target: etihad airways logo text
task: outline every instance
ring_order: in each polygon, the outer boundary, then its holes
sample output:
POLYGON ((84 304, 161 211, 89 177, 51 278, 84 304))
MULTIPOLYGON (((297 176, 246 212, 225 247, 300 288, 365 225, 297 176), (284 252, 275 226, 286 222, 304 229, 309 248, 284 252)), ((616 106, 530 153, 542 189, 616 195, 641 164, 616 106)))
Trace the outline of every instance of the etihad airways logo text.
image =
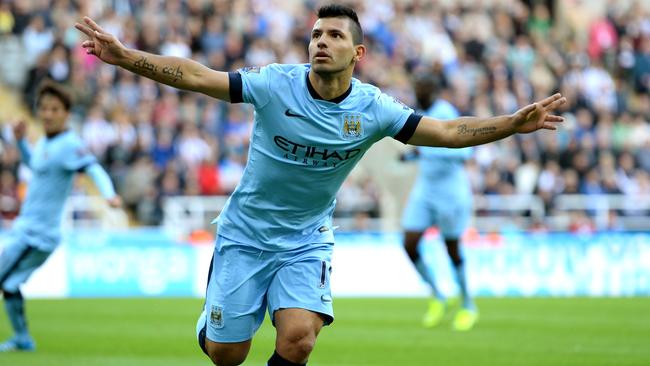
POLYGON ((284 158, 292 161, 301 162, 306 165, 322 167, 326 166, 335 167, 348 161, 361 153, 361 149, 342 150, 338 150, 300 144, 289 140, 281 136, 275 136, 274 141, 277 146, 284 151, 284 158))

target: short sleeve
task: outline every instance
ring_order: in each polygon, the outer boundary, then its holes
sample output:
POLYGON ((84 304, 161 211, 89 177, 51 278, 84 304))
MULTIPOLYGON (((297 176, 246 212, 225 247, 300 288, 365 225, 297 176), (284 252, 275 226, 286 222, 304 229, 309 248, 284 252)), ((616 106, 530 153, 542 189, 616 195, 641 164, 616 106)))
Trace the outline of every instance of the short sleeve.
POLYGON ((378 100, 378 114, 380 123, 384 136, 390 136, 404 143, 408 141, 413 134, 417 125, 422 117, 414 113, 413 109, 407 106, 393 97, 381 93, 378 100))
MULTIPOLYGON (((238 74, 241 80, 239 86, 241 93, 241 101, 247 103, 253 104, 256 108, 260 108, 267 104, 270 100, 270 82, 272 75, 272 66, 266 66, 264 67, 246 67, 238 70, 237 74, 238 74)), ((237 81, 232 82, 236 77, 231 76, 230 80, 231 84, 231 100, 235 102, 237 101, 237 95, 232 94, 237 92, 237 81)))
POLYGON ((75 139, 66 147, 64 156, 62 157, 63 161, 63 165, 66 170, 73 171, 81 171, 90 165, 96 163, 97 161, 94 155, 92 155, 85 145, 79 139, 75 139))

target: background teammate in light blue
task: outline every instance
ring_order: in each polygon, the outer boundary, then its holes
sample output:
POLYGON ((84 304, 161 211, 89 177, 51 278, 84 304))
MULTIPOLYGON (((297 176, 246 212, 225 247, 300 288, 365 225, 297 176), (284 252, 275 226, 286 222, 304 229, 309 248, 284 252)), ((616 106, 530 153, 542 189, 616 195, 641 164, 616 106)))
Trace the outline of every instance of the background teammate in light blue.
MULTIPOLYGON (((445 242, 449 256, 453 266, 454 275, 459 288, 462 301, 462 308, 456 315, 452 326, 457 330, 469 330, 477 320, 478 312, 468 292, 462 256, 459 245, 459 240, 469 223, 472 207, 472 192, 465 169, 465 163, 471 156, 472 148, 453 149, 429 147, 419 147, 414 152, 405 156, 413 156, 419 158, 419 173, 410 195, 409 200, 402 218, 402 226, 404 230, 404 247, 420 276, 430 286, 433 296, 423 320, 423 325, 427 327, 436 326, 441 320, 446 309, 445 298, 436 286, 433 269, 420 255, 420 243, 425 230, 432 226, 436 226, 445 242)), ((425 115, 440 120, 452 120, 459 117, 459 112, 445 97, 445 90, 443 80, 433 74, 417 74, 414 83, 414 88, 419 110, 425 115)))
POLYGON ((33 174, 28 186, 26 198, 21 207, 20 214, 13 225, 10 242, 0 253, 0 286, 4 296, 4 305, 15 335, 0 345, 0 351, 34 351, 35 345, 28 331, 24 308, 24 300, 19 288, 38 267, 43 264, 59 243, 61 235, 60 230, 61 218, 65 202, 73 184, 73 179, 77 172, 84 172, 89 175, 112 207, 121 206, 121 198, 116 195, 108 175, 73 132, 67 129, 67 121, 71 104, 70 96, 56 84, 45 83, 40 89, 37 98, 37 119, 43 123, 45 135, 37 144, 32 152, 25 138, 26 126, 22 121, 14 126, 14 133, 21 155, 22 163, 30 168, 33 174))
POLYGON ((75 26, 90 38, 81 44, 89 54, 149 78, 178 88, 200 92, 225 101, 251 103, 255 108, 255 119, 247 164, 242 180, 218 219, 218 234, 209 277, 205 306, 197 324, 197 337, 202 349, 219 366, 239 365, 246 359, 252 340, 267 310, 276 328, 276 350, 268 361, 267 366, 305 365, 322 327, 333 321, 332 300, 330 293, 330 261, 333 244, 331 221, 336 192, 352 168, 373 143, 387 136, 416 145, 462 147, 495 141, 515 133, 527 133, 541 128, 552 129, 563 119, 548 113, 566 101, 558 94, 523 108, 513 115, 482 119, 467 117, 444 123, 420 115, 371 86, 352 78, 354 67, 364 56, 363 34, 356 13, 346 6, 330 5, 320 8, 311 35, 308 65, 271 65, 260 68, 249 68, 230 73, 215 71, 189 59, 160 56, 124 47, 116 38, 87 17, 75 26))

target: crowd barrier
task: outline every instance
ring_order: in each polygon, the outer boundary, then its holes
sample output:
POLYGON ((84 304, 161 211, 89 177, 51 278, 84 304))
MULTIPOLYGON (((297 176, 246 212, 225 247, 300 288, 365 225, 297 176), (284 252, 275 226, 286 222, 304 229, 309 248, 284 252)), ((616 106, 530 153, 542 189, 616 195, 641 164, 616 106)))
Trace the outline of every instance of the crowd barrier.
MULTIPOLYGON (((474 234, 465 238, 463 247, 469 284, 473 293, 479 296, 650 296, 650 233, 544 234, 511 233, 507 234, 474 234)), ((213 249, 210 241, 197 244, 175 238, 158 229, 140 229, 115 232, 77 231, 67 233, 61 246, 33 276, 23 288, 26 295, 32 297, 126 297, 189 296, 200 297, 204 295, 208 268, 213 249)), ((401 246, 401 233, 340 233, 337 237, 332 264, 332 289, 334 296, 363 297, 415 297, 427 295, 427 288, 414 271, 401 246)), ((422 256, 432 264, 441 290, 448 295, 456 294, 456 290, 444 246, 434 231, 424 237, 422 256)), ((8 241, 7 232, 0 232, 0 247, 8 241)))

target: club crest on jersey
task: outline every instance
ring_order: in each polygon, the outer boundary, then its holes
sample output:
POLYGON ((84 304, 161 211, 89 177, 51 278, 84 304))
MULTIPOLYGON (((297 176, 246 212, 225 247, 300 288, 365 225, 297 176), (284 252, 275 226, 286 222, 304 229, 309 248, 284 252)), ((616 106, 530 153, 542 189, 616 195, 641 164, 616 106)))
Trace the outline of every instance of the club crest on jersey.
POLYGON ((363 135, 363 121, 361 113, 347 113, 342 116, 342 125, 341 134, 344 139, 349 140, 353 140, 361 138, 363 135))
POLYGON ((210 317, 210 322, 213 326, 217 328, 221 328, 224 326, 223 315, 223 309, 221 306, 213 305, 211 310, 210 317))

